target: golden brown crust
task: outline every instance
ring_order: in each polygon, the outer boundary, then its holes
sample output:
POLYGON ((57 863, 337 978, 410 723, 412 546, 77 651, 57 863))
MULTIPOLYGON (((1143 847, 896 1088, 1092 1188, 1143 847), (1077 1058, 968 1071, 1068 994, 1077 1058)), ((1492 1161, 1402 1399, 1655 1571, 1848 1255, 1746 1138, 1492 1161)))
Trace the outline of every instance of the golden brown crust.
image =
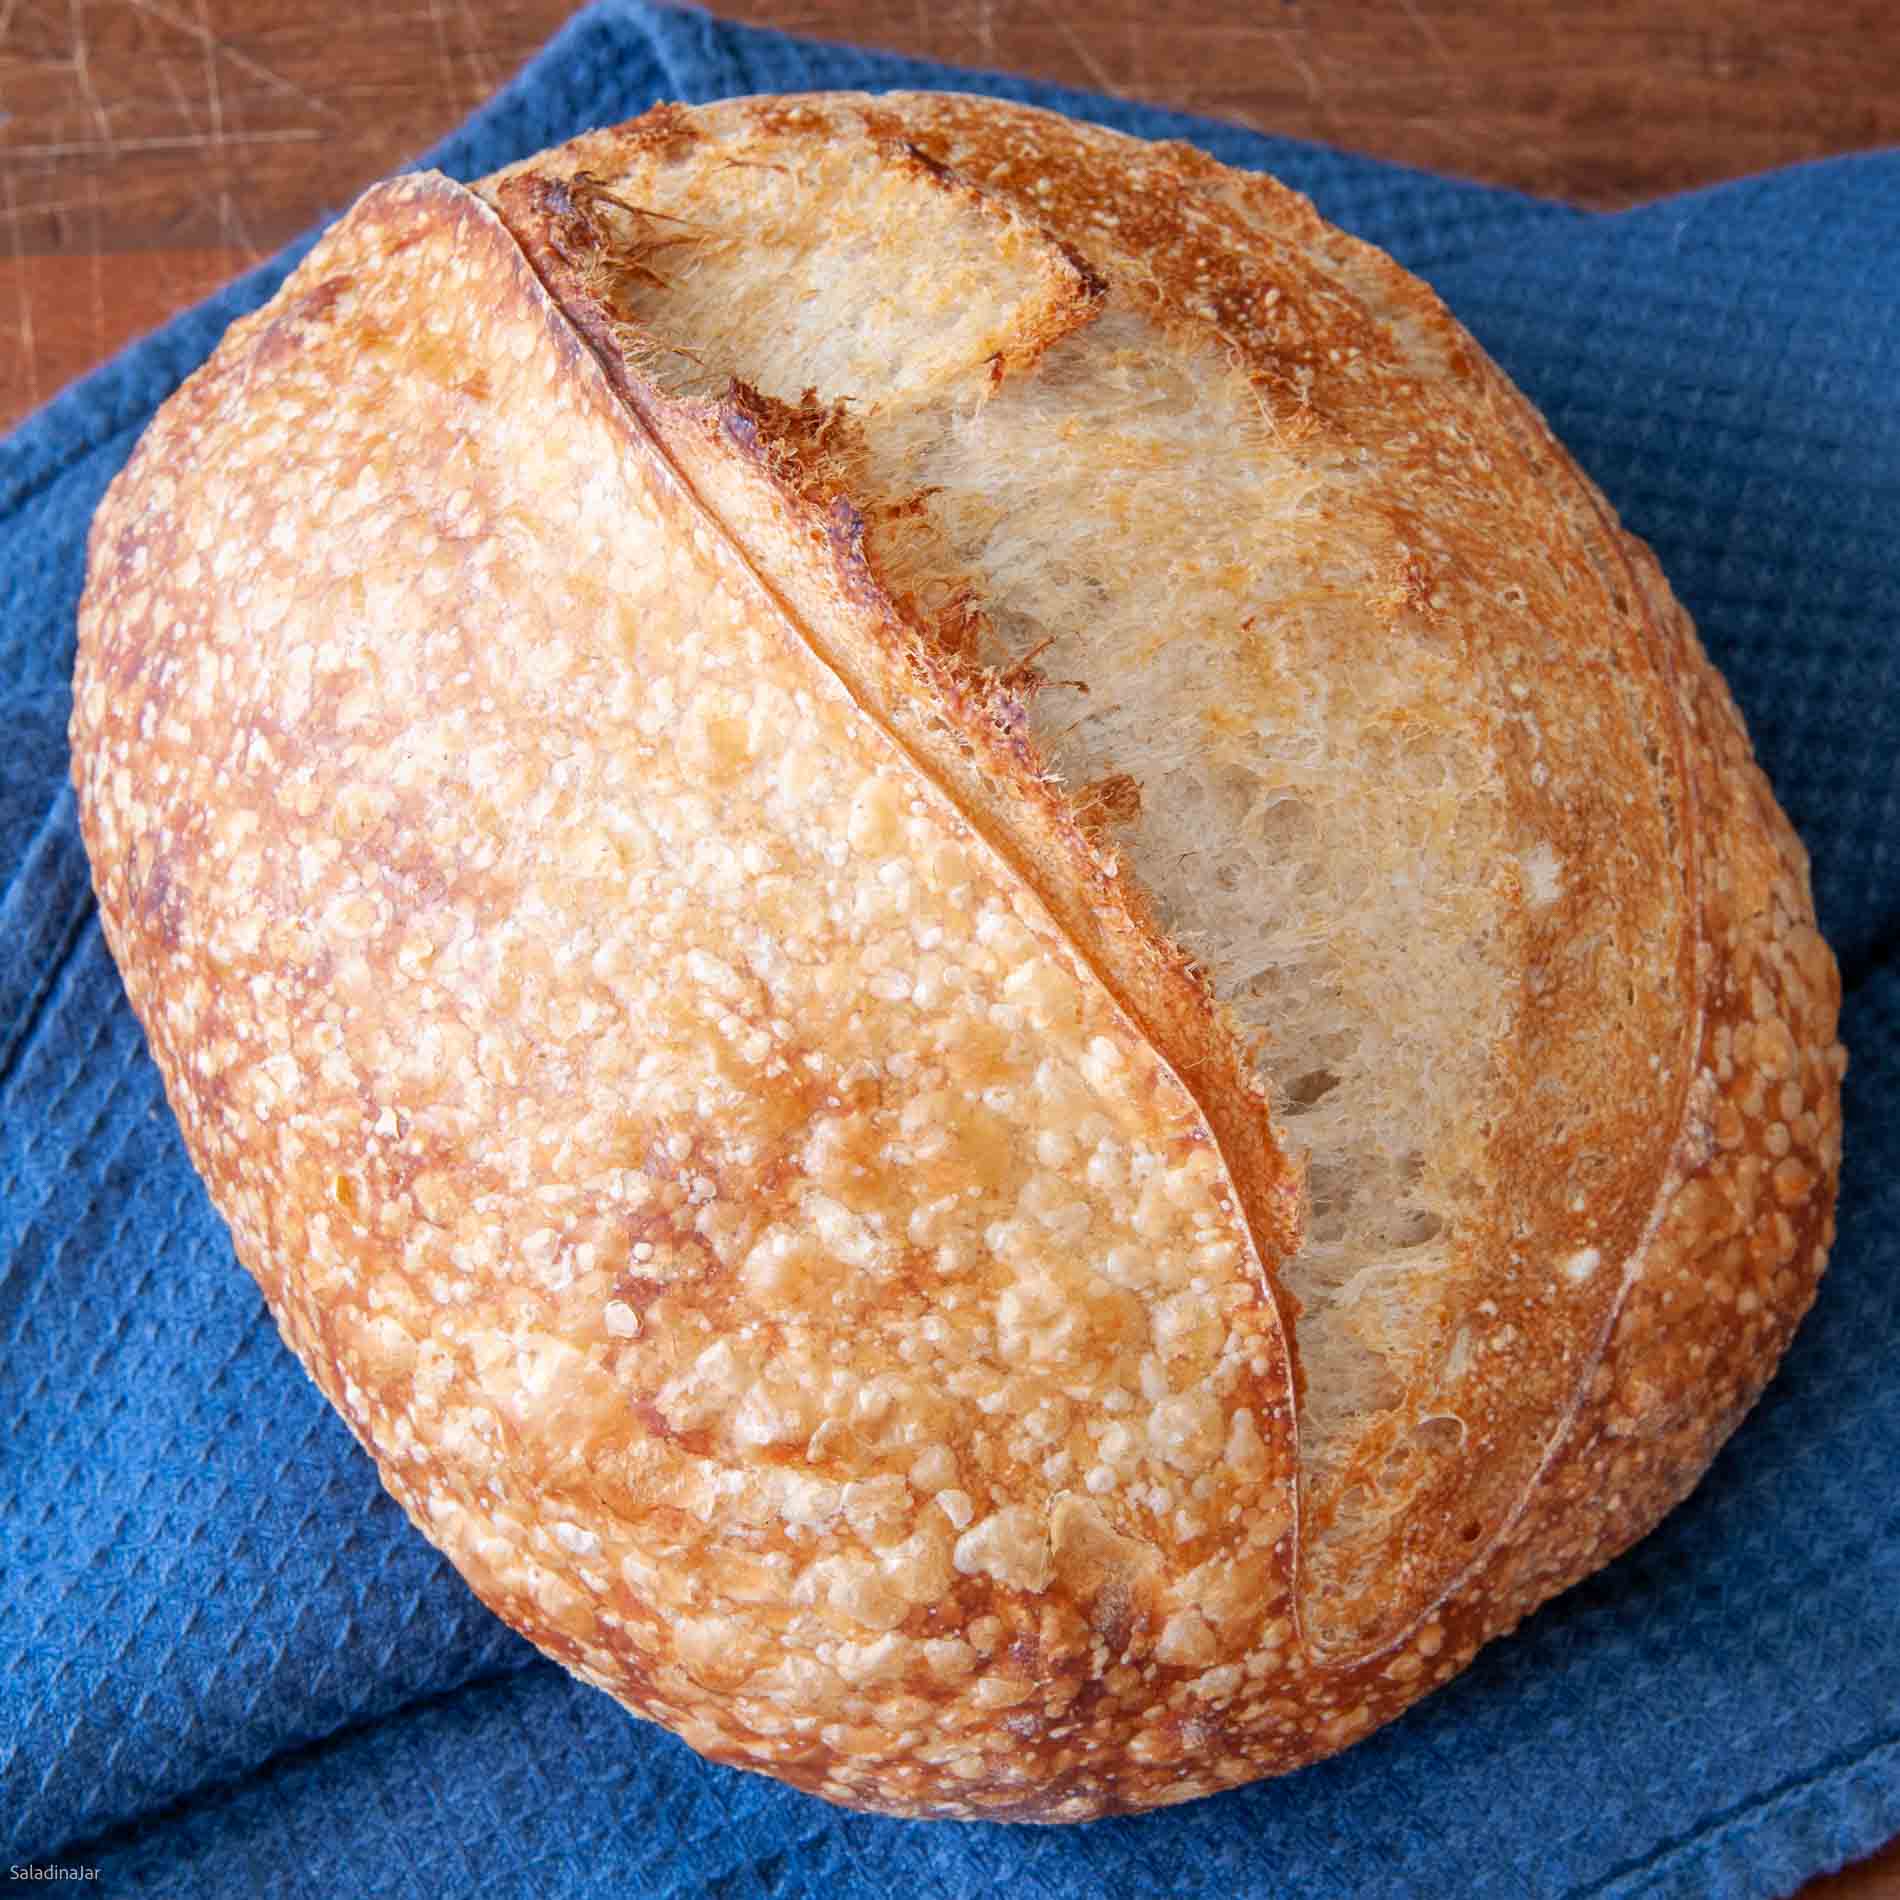
MULTIPOLYGON (((376 188, 162 412, 96 521, 74 704, 75 773, 107 931, 197 1162, 292 1346, 373 1453, 391 1490, 497 1611, 568 1665, 711 1755, 889 1812, 1067 1819, 1179 1801, 1330 1754, 1394 1715, 1545 1599, 1641 1536, 1694 1481, 1772 1371, 1825 1261, 1839 1153, 1838 978, 1814 924, 1804 858, 1752 760, 1738 716, 1651 560, 1431 294, 1269 181, 993 101, 905 96, 666 108, 463 190, 428 175, 376 188), (1285 1264, 1301 1241, 1301 1191, 1227 1015, 1113 847, 1140 788, 1053 784, 1022 709, 1033 682, 980 664, 972 593, 926 608, 906 589, 845 408, 663 373, 639 331, 640 287, 671 267, 656 226, 616 185, 643 164, 762 163, 801 139, 868 153, 850 175, 1006 252, 1019 298, 956 329, 918 375, 1030 378, 1119 278, 1156 318, 1231 348, 1273 423, 1383 458, 1340 538, 1392 554, 1368 625, 1432 626, 1458 658, 1521 851, 1591 868, 1505 910, 1529 995, 1470 1136, 1486 1188, 1459 1243, 1464 1307, 1485 1322, 1457 1377, 1463 1442, 1415 1466, 1405 1510, 1355 1541, 1337 1497, 1304 1530, 1285 1264), (1495 547, 1536 548, 1536 571, 1496 592, 1495 547)), ((1376 1489, 1397 1423, 1348 1477, 1376 1489)))

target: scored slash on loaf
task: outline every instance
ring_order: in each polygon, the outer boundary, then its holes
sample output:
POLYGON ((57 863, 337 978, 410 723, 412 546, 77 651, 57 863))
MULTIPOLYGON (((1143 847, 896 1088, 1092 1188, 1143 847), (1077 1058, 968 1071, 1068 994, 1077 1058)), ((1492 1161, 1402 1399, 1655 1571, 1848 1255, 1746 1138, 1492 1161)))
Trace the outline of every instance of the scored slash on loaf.
POLYGON ((1337 1751, 1457 1671, 1479 1645, 1643 1534, 1694 1482, 1769 1376, 1822 1271, 1839 1159, 1838 977, 1814 923, 1804 856, 1752 759, 1738 715, 1651 558, 1430 292, 1269 180, 1021 108, 973 98, 829 96, 659 110, 464 188, 427 173, 375 187, 161 412, 95 523, 75 691, 74 769, 107 932, 198 1167, 287 1338, 416 1522, 500 1614, 571 1668, 712 1756, 891 1813, 1067 1820, 1190 1798, 1337 1751))

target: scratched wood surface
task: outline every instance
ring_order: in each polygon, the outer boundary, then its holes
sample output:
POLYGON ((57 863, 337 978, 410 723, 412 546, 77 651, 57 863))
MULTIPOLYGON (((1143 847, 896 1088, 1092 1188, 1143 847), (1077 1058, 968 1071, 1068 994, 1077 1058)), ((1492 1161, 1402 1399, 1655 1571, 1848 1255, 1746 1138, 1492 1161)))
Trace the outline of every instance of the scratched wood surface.
MULTIPOLYGON (((1129 94, 1590 205, 1614 206, 1782 163, 1900 141, 1900 9, 1886 0, 1827 5, 1801 0, 1240 0, 912 0, 724 0, 728 15, 797 31, 1129 94)), ((270 251, 445 132, 527 59, 570 12, 568 0, 437 0, 360 8, 319 0, 0 0, 0 427, 20 417, 85 369, 270 251)), ((1900 1843, 1875 1861, 1807 1889, 1802 1900, 1900 1900, 1900 1843)))
MULTIPOLYGON (((1614 205, 1778 163, 1900 140, 1900 10, 1888 0, 1544 0, 1043 0, 1015 7, 1002 0, 727 0, 726 12, 772 25, 1132 94, 1593 205, 1614 205)), ((315 0, 0 0, 0 427, 82 371, 353 196, 452 125, 522 63, 567 14, 568 0, 400 0, 384 8, 315 0)))

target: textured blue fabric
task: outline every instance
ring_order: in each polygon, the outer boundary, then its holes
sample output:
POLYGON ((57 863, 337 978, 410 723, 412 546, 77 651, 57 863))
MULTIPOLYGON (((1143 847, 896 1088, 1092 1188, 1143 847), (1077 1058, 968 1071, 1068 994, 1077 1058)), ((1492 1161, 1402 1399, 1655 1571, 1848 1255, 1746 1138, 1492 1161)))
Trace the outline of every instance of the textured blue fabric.
POLYGON ((1848 979, 1848 1161, 1835 1263, 1780 1378, 1694 1498, 1636 1551, 1484 1654, 1462 1680, 1347 1756, 1296 1777, 1152 1817, 1060 1831, 902 1824, 852 1816, 698 1759, 543 1662, 481 1609, 381 1492, 368 1463, 284 1352, 189 1167, 97 929, 63 772, 67 682, 88 515, 152 410, 288 266, 266 265, 63 395, 0 447, 0 1660, 0 1861, 55 1857, 100 1867, 105 1892, 843 1895, 1775 1895, 1900 1833, 1900 1286, 1900 539, 1900 155, 1827 163, 1603 218, 1132 105, 728 28, 706 17, 605 0, 433 157, 467 176, 653 101, 821 86, 959 85, 1033 100, 1276 172, 1435 283, 1657 549, 1738 693, 1771 776, 1813 851, 1819 907, 1848 979))

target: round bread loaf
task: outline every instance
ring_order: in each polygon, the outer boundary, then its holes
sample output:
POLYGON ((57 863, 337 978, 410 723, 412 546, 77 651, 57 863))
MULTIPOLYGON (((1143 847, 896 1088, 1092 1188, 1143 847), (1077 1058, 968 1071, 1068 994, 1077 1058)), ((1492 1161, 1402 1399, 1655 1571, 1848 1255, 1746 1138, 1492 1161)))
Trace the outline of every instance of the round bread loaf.
POLYGON ((1822 1272, 1839 1158, 1838 975, 1814 923, 1805 857, 1753 760, 1739 716, 1652 560, 1431 292, 1269 179, 988 99, 830 96, 660 109, 467 187, 424 173, 373 188, 163 409, 98 513, 80 628, 73 765, 106 929, 197 1165, 284 1334, 414 1520, 500 1615, 577 1673, 713 1757, 894 1814, 1066 1820, 1178 1801, 1307 1763, 1361 1738, 1654 1524, 1695 1481, 1768 1378, 1822 1272))

